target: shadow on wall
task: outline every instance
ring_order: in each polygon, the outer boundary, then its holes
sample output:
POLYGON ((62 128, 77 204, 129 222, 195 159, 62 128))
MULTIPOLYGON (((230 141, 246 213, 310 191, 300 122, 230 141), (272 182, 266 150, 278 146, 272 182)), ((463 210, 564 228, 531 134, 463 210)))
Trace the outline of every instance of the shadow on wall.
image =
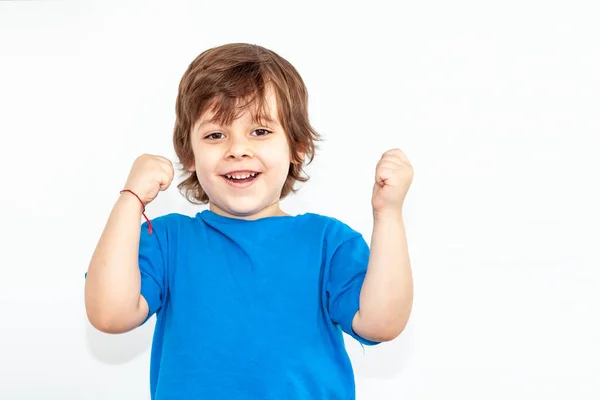
POLYGON ((89 352, 97 360, 105 364, 115 365, 127 363, 149 350, 151 346, 155 323, 155 316, 154 316, 143 325, 129 332, 121 334, 107 334, 99 331, 92 326, 87 319, 85 320, 86 326, 86 344, 89 352))

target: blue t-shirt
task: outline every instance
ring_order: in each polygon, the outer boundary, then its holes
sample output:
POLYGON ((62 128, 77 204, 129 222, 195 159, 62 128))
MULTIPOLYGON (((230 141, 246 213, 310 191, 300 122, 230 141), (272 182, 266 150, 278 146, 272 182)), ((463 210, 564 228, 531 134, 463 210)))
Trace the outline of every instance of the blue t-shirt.
POLYGON ((355 384, 352 366, 344 345, 342 330, 366 346, 378 344, 358 336, 351 328, 352 320, 359 307, 359 295, 367 267, 370 249, 361 235, 336 219, 315 214, 269 217, 253 221, 225 217, 206 210, 193 217, 173 213, 152 220, 154 232, 148 235, 147 222, 142 225, 139 254, 141 277, 141 293, 148 302, 150 310, 148 317, 157 316, 151 355, 150 378, 152 400, 178 399, 271 400, 321 399, 355 399, 355 384))

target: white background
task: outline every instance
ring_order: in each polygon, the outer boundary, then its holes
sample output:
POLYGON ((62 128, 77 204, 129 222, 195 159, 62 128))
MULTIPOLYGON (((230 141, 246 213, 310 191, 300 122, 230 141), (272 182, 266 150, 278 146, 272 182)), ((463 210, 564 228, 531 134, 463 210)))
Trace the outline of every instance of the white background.
MULTIPOLYGON (((147 152, 175 159, 171 141, 177 85, 188 64, 204 49, 230 42, 248 42, 271 48, 294 64, 304 78, 310 93, 311 121, 326 139, 308 172, 313 179, 283 205, 290 214, 308 211, 339 217, 369 238, 372 226, 370 200, 375 165, 383 151, 400 146, 412 161, 416 174, 404 208, 415 283, 415 307, 407 330, 393 342, 364 350, 346 336, 356 374, 358 399, 600 399, 600 194, 598 150, 600 127, 600 15, 591 2, 381 2, 339 3, 238 2, 0 2, 0 399, 147 399, 150 346, 154 321, 131 333, 115 336, 95 332, 86 319, 83 297, 84 274, 100 233, 136 156, 147 152)), ((150 218, 169 212, 193 214, 201 210, 187 203, 173 185, 146 209, 150 218)))

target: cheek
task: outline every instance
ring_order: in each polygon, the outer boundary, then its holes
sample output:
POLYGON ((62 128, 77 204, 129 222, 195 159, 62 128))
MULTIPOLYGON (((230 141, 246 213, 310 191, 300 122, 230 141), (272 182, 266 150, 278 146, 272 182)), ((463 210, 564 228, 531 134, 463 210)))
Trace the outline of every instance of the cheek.
POLYGON ((286 171, 289 166, 290 160, 290 150, 286 140, 282 140, 271 144, 271 145, 264 149, 262 153, 265 163, 268 163, 270 168, 280 168, 284 167, 286 171))
POLYGON ((208 152, 203 152, 201 157, 197 158, 195 162, 196 168, 196 173, 201 184, 206 182, 214 177, 215 172, 217 163, 217 160, 215 160, 215 157, 208 152))
POLYGON ((270 171, 271 182, 274 188, 283 185, 288 177, 290 162, 287 149, 279 149, 278 151, 273 153, 269 159, 267 167, 270 171))

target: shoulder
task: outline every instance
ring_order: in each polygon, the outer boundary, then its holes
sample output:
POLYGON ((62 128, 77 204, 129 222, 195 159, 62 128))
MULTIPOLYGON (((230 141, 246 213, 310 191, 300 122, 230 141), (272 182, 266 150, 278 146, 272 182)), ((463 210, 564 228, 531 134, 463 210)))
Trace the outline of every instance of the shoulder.
POLYGON ((329 268, 328 277, 334 271, 336 277, 345 276, 338 273, 346 274, 349 270, 350 266, 354 265, 361 269, 367 264, 370 253, 370 248, 363 235, 359 231, 340 219, 331 216, 316 214, 305 214, 304 217, 310 219, 316 224, 322 226, 321 235, 323 255, 329 268))
POLYGON ((317 226, 322 230, 324 239, 327 242, 331 244, 340 244, 352 239, 362 237, 362 234, 341 220, 335 217, 313 213, 302 214, 302 217, 311 223, 317 226))
POLYGON ((151 220, 154 225, 155 222, 164 226, 175 225, 192 221, 196 218, 195 217, 178 213, 169 213, 156 217, 151 220))
MULTIPOLYGON (((175 232, 177 232, 187 227, 191 227, 195 219, 194 217, 178 213, 169 213, 154 218, 149 221, 152 226, 152 231, 158 236, 162 237, 171 235, 175 232)), ((148 233, 149 224, 147 221, 142 224, 142 230, 148 233)))

